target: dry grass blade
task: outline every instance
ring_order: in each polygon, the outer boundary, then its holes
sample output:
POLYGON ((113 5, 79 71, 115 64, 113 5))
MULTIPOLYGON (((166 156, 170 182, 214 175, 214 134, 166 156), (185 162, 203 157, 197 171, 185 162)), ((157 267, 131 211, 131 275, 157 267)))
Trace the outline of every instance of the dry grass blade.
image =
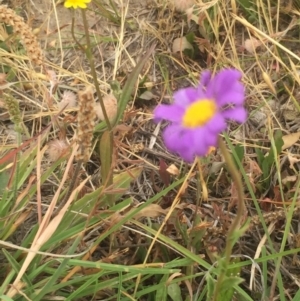
POLYGON ((71 165, 73 161, 77 148, 74 148, 73 152, 70 158, 60 186, 57 191, 44 217, 37 233, 33 241, 31 248, 31 252, 28 253, 26 258, 12 286, 8 292, 7 295, 11 297, 15 296, 17 294, 17 290, 15 290, 15 287, 18 287, 20 281, 26 270, 33 259, 36 255, 36 252, 39 251, 43 244, 48 241, 59 225, 63 217, 69 206, 74 199, 75 195, 81 190, 84 185, 89 179, 86 179, 73 191, 66 203, 59 213, 50 222, 51 215, 53 211, 55 205, 61 192, 61 190, 66 179, 71 165))
POLYGON ((298 56, 280 43, 275 40, 268 35, 263 32, 256 27, 251 24, 245 19, 240 17, 233 14, 232 13, 232 17, 239 22, 248 28, 252 30, 251 31, 255 32, 258 36, 260 36, 264 38, 284 51, 292 57, 296 59, 298 61, 300 61, 300 57, 298 56))

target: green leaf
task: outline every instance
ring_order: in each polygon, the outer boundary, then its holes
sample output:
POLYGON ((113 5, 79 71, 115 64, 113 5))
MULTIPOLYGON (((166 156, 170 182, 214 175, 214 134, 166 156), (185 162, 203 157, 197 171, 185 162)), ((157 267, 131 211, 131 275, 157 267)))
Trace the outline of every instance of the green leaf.
MULTIPOLYGON (((239 240, 248 229, 251 221, 250 217, 244 224, 242 227, 234 231, 232 238, 232 241, 233 245, 239 240)), ((235 262, 233 259, 232 262, 235 262)))
MULTIPOLYGON (((239 276, 241 271, 241 267, 239 266, 235 266, 237 267, 229 268, 227 272, 227 276, 239 276)), ((234 257, 236 258, 231 259, 231 264, 235 264, 240 262, 240 258, 238 257, 234 257)), ((250 223, 250 220, 249 221, 250 223)))
POLYGON ((190 32, 185 36, 188 42, 192 44, 193 43, 195 42, 195 33, 194 32, 190 32))
POLYGON ((275 155, 280 154, 284 143, 282 137, 282 132, 280 131, 276 131, 274 135, 271 139, 273 139, 274 142, 273 147, 270 148, 268 155, 264 156, 262 151, 260 149, 256 148, 256 152, 258 160, 258 163, 261 167, 263 175, 262 174, 262 179, 264 182, 264 187, 268 187, 269 186, 271 170, 275 161, 276 160, 275 155))
POLYGON ((4 195, 3 194, 3 192, 6 187, 8 183, 9 177, 9 175, 5 169, 4 171, 0 171, 0 196, 4 195))
MULTIPOLYGON (((20 263, 15 260, 9 252, 8 252, 4 249, 2 249, 2 251, 4 255, 8 261, 10 265, 10 267, 14 270, 17 275, 21 268, 21 267, 20 263)), ((29 278, 26 274, 24 274, 22 280, 30 287, 32 287, 33 286, 29 278)))
POLYGON ((254 5, 254 1, 250 0, 239 0, 238 2, 240 6, 241 6, 244 13, 248 20, 254 22, 258 20, 257 12, 257 8, 254 5))
POLYGON ((292 301, 296 301, 300 300, 300 290, 298 290, 296 294, 292 300, 292 301))
POLYGON ((269 154, 266 158, 266 159, 268 162, 269 166, 273 165, 275 158, 275 151, 276 149, 276 153, 279 154, 281 153, 282 147, 284 143, 282 137, 282 132, 280 131, 276 131, 274 135, 274 138, 275 150, 271 147, 269 154))
POLYGON ((259 166, 261 166, 264 160, 264 156, 262 151, 260 150, 262 149, 256 148, 255 147, 256 156, 257 154, 257 159, 259 166))
POLYGON ((109 182, 108 178, 111 173, 112 163, 112 157, 113 147, 109 131, 105 131, 102 136, 100 142, 100 150, 101 170, 101 181, 104 186, 105 183, 109 184, 109 182))
POLYGON ((122 93, 122 88, 121 90, 120 82, 116 80, 111 80, 113 81, 109 82, 110 86, 113 91, 113 95, 118 99, 119 99, 122 93))
POLYGON ((238 285, 244 281, 242 278, 238 277, 227 277, 222 283, 221 287, 217 300, 220 301, 232 301, 233 295, 235 291, 234 286, 237 285, 238 285))
POLYGON ((168 294, 173 301, 182 301, 181 291, 179 286, 178 283, 171 283, 167 288, 168 294))
MULTIPOLYGON (((242 161, 244 157, 244 147, 240 144, 239 144, 235 146, 234 149, 235 152, 238 158, 239 162, 243 162, 242 161)), ((238 166, 236 161, 233 156, 233 159, 235 162, 237 166, 238 166)))
POLYGON ((153 44, 150 48, 145 55, 137 64, 128 78, 123 88, 123 91, 120 97, 119 101, 118 114, 115 122, 116 125, 118 122, 121 118, 124 112, 128 102, 130 100, 132 92, 136 84, 139 75, 155 48, 156 44, 153 44))
POLYGON ((207 296, 206 300, 211 300, 213 296, 214 292, 215 284, 215 282, 211 275, 212 274, 208 274, 206 278, 207 284, 207 296))
POLYGON ((14 300, 7 296, 3 295, 1 295, 0 298, 1 300, 8 301, 14 301, 14 300))
POLYGON ((279 130, 275 132, 274 139, 276 150, 278 155, 279 154, 280 154, 282 150, 282 148, 284 144, 284 142, 282 138, 283 135, 281 131, 279 130))
MULTIPOLYGON (((41 290, 38 290, 34 293, 36 293, 33 298, 31 297, 33 300, 38 301, 42 299, 46 294, 50 293, 54 293, 53 288, 53 286, 57 281, 63 274, 66 269, 69 259, 70 258, 64 258, 56 269, 55 273, 50 277, 48 277, 48 280, 41 290)), ((81 239, 79 235, 77 237, 73 243, 68 249, 67 255, 73 254, 80 243, 81 239)))
POLYGON ((165 284, 166 282, 169 277, 169 276, 167 273, 166 275, 162 275, 164 276, 162 277, 160 283, 160 287, 161 288, 157 289, 156 293, 155 300, 167 300, 167 289, 165 284))

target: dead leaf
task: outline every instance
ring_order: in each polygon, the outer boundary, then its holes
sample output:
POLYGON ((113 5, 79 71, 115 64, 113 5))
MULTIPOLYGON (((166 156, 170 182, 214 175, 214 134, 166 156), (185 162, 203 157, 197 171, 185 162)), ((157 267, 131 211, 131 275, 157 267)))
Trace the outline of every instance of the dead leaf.
POLYGON ((64 109, 67 109, 76 107, 77 97, 72 91, 66 90, 65 90, 62 96, 61 100, 58 104, 58 108, 60 111, 64 109))
POLYGON ((166 170, 169 174, 177 176, 179 175, 179 171, 177 167, 173 164, 171 164, 166 170))
POLYGON ((295 175, 291 175, 293 176, 286 176, 286 177, 282 179, 282 184, 286 185, 287 183, 292 182, 296 182, 297 180, 297 176, 295 175))
POLYGON ((138 219, 146 217, 155 218, 162 215, 166 215, 168 211, 167 209, 162 209, 160 205, 156 204, 150 204, 150 205, 145 208, 144 208, 140 211, 133 217, 136 219, 138 219))
POLYGON ((52 48, 56 48, 57 42, 57 40, 53 40, 49 42, 49 46, 52 48))
POLYGON ((224 166, 224 162, 213 162, 211 165, 211 166, 208 173, 210 175, 219 174, 222 169, 224 166))
POLYGON ((187 49, 193 49, 193 47, 188 41, 186 37, 179 37, 181 38, 177 38, 173 41, 172 50, 173 53, 180 52, 181 52, 187 49))
POLYGON ((164 160, 160 159, 159 172, 161 178, 163 183, 167 186, 170 185, 170 175, 167 171, 167 165, 164 160))
POLYGON ((281 194, 280 187, 278 186, 274 186, 273 189, 274 196, 273 198, 273 202, 277 204, 277 206, 283 207, 281 206, 283 206, 283 202, 281 194))
POLYGON ((249 38, 251 39, 246 39, 244 43, 244 47, 249 53, 254 54, 257 48, 263 44, 260 41, 253 37, 249 38))
POLYGON ((300 136, 300 132, 296 132, 298 133, 294 133, 286 135, 283 136, 282 139, 284 143, 282 147, 282 150, 284 150, 292 146, 293 145, 299 140, 300 136))
MULTIPOLYGON (((106 111, 107 116, 109 120, 109 121, 113 121, 116 118, 117 114, 117 100, 115 96, 111 94, 103 97, 104 106, 106 111)), ((104 115, 100 103, 96 103, 96 105, 95 107, 97 116, 101 121, 105 121, 104 115)))
POLYGON ((200 223, 191 228, 187 230, 187 233, 190 234, 192 232, 201 230, 206 229, 212 227, 212 223, 210 222, 200 222, 200 223))
POLYGON ((149 100, 155 99, 155 95, 150 91, 146 90, 148 91, 146 91, 139 96, 140 99, 149 100))
POLYGON ((290 169, 294 168, 294 164, 300 162, 300 159, 295 158, 292 154, 288 153, 288 158, 290 165, 289 167, 292 168, 290 169))
POLYGON ((265 212, 270 212, 272 208, 272 206, 274 202, 274 201, 267 197, 261 200, 260 201, 260 205, 261 209, 265 212))
POLYGON ((255 178, 257 178, 261 176, 262 175, 262 171, 260 167, 256 161, 252 160, 249 157, 247 160, 247 171, 255 178))

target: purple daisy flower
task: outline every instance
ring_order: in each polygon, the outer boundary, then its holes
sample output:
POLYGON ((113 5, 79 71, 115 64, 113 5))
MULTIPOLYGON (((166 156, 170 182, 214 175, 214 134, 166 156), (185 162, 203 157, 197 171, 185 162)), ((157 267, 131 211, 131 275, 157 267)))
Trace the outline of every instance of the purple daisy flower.
POLYGON ((238 70, 232 69, 226 69, 217 73, 212 79, 210 71, 203 72, 198 87, 190 87, 182 89, 174 93, 174 103, 170 105, 158 105, 154 111, 154 121, 157 122, 164 120, 171 122, 165 129, 163 133, 163 137, 166 147, 171 151, 181 156, 185 161, 192 162, 196 156, 205 156, 211 147, 217 147, 218 135, 227 128, 227 120, 232 120, 241 123, 245 122, 247 118, 247 112, 244 107, 245 92, 243 84, 240 81, 242 74, 238 70))

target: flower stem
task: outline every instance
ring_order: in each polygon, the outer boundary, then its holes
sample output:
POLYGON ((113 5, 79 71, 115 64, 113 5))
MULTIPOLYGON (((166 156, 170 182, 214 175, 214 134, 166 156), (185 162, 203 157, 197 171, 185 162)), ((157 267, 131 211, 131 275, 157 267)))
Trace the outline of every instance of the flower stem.
POLYGON ((226 275, 227 266, 229 265, 236 234, 235 232, 239 229, 245 210, 244 197, 243 186, 239 172, 236 167, 234 162, 222 138, 219 136, 219 146, 232 178, 237 190, 237 211, 236 216, 231 225, 228 231, 227 236, 225 250, 225 255, 223 265, 215 287, 213 300, 216 301, 220 298, 218 298, 223 280, 226 275))
POLYGON ((111 132, 112 127, 111 126, 105 107, 99 86, 96 71, 94 62, 94 58, 91 49, 91 43, 89 33, 89 29, 88 22, 86 16, 85 10, 81 8, 83 22, 84 26, 86 43, 85 51, 87 59, 88 59, 91 70, 91 72, 96 90, 97 96, 99 100, 101 108, 103 112, 104 118, 107 125, 108 130, 111 132))
POLYGON ((83 46, 78 40, 75 35, 74 26, 75 28, 75 18, 74 11, 72 11, 72 17, 71 30, 71 34, 73 39, 79 48, 85 53, 85 48, 83 46))
MULTIPOLYGON (((105 107, 103 99, 101 95, 101 90, 100 92, 94 61, 94 56, 93 58, 91 43, 89 33, 89 28, 85 10, 81 9, 85 33, 86 43, 85 51, 87 59, 89 60, 89 64, 91 69, 91 72, 96 90, 96 91, 100 104, 109 133, 109 144, 110 144, 107 149, 113 150, 113 135, 112 126, 108 117, 105 107)), ((107 184, 109 186, 113 184, 113 176, 111 172, 108 179, 103 179, 107 184)), ((113 151, 107 156, 108 163, 111 167, 112 161, 113 151)), ((108 146, 103 146, 106 147, 108 146)))

